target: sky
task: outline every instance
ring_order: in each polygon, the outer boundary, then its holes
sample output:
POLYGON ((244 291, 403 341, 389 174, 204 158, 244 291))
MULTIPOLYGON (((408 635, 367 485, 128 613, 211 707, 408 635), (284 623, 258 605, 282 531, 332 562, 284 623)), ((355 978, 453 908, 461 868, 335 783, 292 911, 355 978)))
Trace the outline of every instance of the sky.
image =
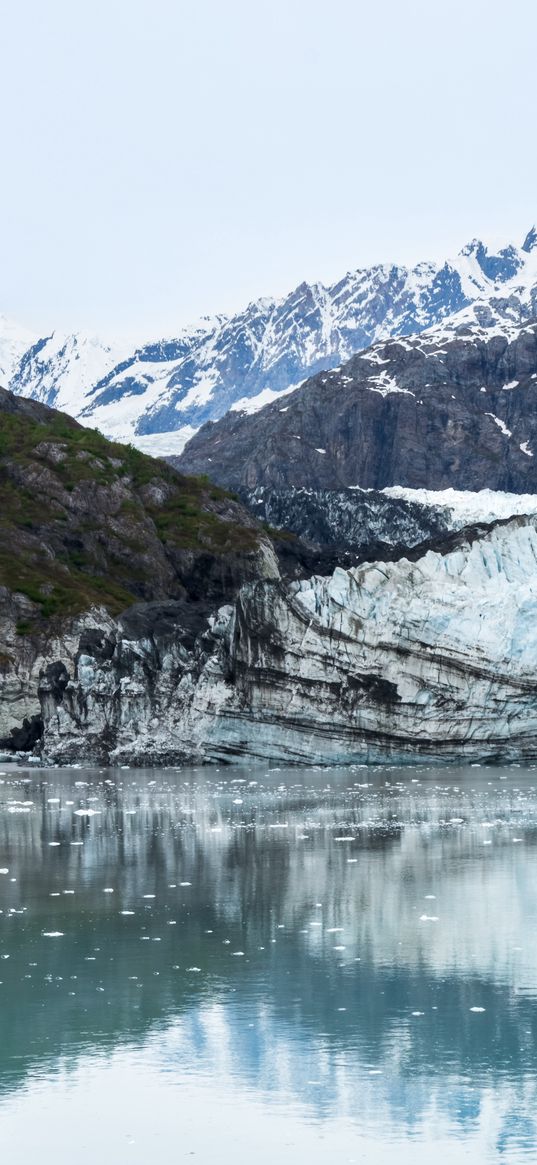
POLYGON ((0 0, 2 36, 0 159, 0 311, 37 330, 80 327, 111 337, 168 335, 204 314, 231 312, 262 295, 282 295, 304 280, 334 281, 351 269, 381 261, 411 262, 453 254, 475 235, 495 242, 520 241, 537 217, 537 180, 535 59, 537 4, 529 0, 317 0, 0 0))

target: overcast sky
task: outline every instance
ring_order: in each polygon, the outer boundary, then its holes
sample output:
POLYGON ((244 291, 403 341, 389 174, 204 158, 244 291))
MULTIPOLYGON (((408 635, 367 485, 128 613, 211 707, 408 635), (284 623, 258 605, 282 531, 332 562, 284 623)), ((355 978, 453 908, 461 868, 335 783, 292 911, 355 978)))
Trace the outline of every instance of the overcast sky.
POLYGON ((537 217, 536 88, 537 4, 527 0, 217 0, 0 0, 1 36, 0 310, 36 328, 85 327, 106 334, 165 335, 202 314, 233 310, 261 295, 282 294, 304 279, 334 280, 350 269, 382 260, 411 261, 453 253, 471 236, 518 241, 537 217))

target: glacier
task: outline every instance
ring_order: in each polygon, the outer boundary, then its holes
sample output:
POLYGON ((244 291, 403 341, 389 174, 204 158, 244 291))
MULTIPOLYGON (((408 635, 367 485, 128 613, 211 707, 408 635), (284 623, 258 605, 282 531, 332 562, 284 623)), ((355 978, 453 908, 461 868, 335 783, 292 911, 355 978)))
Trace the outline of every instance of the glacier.
POLYGON ((44 728, 43 754, 57 763, 88 760, 111 763, 249 762, 255 760, 328 764, 470 760, 478 762, 537 758, 537 518, 534 514, 475 526, 448 535, 441 549, 416 549, 386 562, 372 562, 307 579, 288 581, 273 577, 242 585, 235 601, 214 612, 193 646, 187 647, 179 623, 161 633, 134 611, 114 620, 103 611, 90 613, 91 635, 82 636, 78 651, 60 652, 41 672, 39 691, 44 728))

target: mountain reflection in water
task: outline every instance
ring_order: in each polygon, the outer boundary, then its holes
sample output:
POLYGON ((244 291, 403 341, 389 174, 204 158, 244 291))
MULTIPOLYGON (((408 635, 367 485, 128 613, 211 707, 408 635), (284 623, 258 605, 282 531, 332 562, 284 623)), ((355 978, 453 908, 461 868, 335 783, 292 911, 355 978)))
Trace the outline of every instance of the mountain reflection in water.
POLYGON ((431 1161, 524 1161, 537 1159, 535 1052, 537 981, 537 769, 384 769, 22 770, 4 766, 0 792, 0 1153, 12 1165, 38 1151, 41 1163, 145 1161, 157 1144, 159 1165, 190 1159, 228 1163, 255 1152, 260 1161, 296 1161, 298 1152, 319 1163, 339 1153, 344 1161, 431 1161))

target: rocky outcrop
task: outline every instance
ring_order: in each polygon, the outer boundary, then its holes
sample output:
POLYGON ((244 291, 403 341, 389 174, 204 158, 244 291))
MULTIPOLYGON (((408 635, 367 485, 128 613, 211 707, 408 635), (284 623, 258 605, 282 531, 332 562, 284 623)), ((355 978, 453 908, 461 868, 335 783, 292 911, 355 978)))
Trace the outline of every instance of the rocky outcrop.
POLYGON ((464 324, 441 327, 414 337, 377 344, 334 371, 315 376, 283 400, 268 405, 253 416, 230 411, 221 421, 204 425, 175 464, 186 473, 207 473, 224 486, 251 491, 263 486, 278 489, 306 487, 325 491, 357 486, 376 489, 395 486, 440 490, 450 487, 461 490, 495 489, 523 493, 537 492, 537 325, 512 326, 502 331, 464 324))
POLYGON ((390 562, 365 564, 327 576, 289 582, 276 579, 245 583, 235 601, 207 620, 201 610, 199 623, 176 605, 137 608, 118 619, 93 613, 72 664, 44 668, 40 689, 44 727, 44 755, 57 762, 90 759, 113 763, 273 760, 324 763, 470 759, 478 761, 537 757, 537 518, 519 517, 489 526, 477 526, 449 536, 441 545, 424 553, 418 548, 390 562))

